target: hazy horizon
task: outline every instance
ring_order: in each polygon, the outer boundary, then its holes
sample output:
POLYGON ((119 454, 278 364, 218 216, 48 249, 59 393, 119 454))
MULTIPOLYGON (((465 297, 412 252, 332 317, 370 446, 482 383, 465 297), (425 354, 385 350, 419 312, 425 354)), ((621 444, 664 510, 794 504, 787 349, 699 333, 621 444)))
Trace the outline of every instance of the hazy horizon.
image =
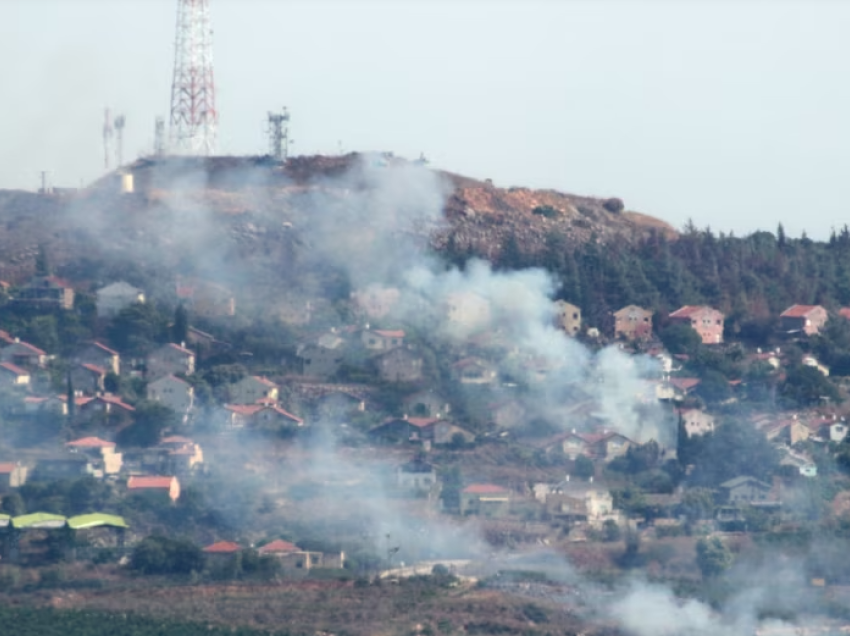
MULTIPOLYGON (((850 5, 837 2, 699 1, 464 1, 210 0, 220 126, 219 154, 265 154, 265 113, 288 105, 292 116, 293 155, 381 149, 414 159, 423 151, 434 167, 493 181, 496 185, 552 188, 581 195, 620 196, 630 209, 650 214, 680 227, 691 217, 697 226, 741 234, 783 223, 789 234, 821 238, 844 223, 843 204, 849 191, 842 178, 850 163, 843 149, 850 135, 844 112, 850 111, 850 88, 841 80, 849 52, 841 28, 850 22, 850 5)), ((105 106, 126 115, 125 158, 131 160, 152 150, 154 117, 168 115, 177 0, 5 0, 0 6, 0 78, 9 96, 0 125, 0 188, 36 189, 43 169, 52 185, 73 186, 93 181, 104 173, 101 131, 105 106)))

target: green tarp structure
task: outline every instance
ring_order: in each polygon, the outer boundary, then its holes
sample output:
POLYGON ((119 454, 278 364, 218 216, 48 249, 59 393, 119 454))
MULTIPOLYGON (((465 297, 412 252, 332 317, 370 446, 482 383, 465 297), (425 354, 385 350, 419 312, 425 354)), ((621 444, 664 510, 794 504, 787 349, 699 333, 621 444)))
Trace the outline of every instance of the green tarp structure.
POLYGON ((0 528, 4 528, 9 526, 11 519, 12 518, 8 515, 4 514, 0 514, 0 528))
POLYGON ((105 527, 128 528, 128 525, 122 517, 103 513, 92 513, 72 517, 67 520, 67 523, 70 528, 76 530, 98 527, 105 527))
POLYGON ((42 512, 38 512, 12 518, 12 524, 15 529, 56 529, 64 527, 67 521, 65 516, 42 512))

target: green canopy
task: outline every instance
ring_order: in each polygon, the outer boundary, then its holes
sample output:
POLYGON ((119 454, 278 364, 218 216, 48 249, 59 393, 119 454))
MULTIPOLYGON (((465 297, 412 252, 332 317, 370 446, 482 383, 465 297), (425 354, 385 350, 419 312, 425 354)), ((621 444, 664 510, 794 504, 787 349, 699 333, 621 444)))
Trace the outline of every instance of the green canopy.
POLYGON ((11 520, 11 516, 4 514, 0 514, 0 528, 7 527, 9 524, 11 520))
POLYGON ((118 516, 102 513, 92 513, 72 517, 67 520, 68 526, 75 530, 106 526, 111 527, 128 528, 129 526, 123 518, 118 516))
POLYGON ((64 527, 66 524, 66 517, 54 514, 41 512, 38 512, 12 518, 12 526, 18 529, 34 529, 38 528, 53 529, 64 527))

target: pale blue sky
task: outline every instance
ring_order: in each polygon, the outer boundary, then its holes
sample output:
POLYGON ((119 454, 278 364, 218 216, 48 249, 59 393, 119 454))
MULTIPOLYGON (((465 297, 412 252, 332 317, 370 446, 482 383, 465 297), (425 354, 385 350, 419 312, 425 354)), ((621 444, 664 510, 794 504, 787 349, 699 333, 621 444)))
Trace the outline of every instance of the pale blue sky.
MULTIPOLYGON (((690 216, 699 225, 742 233, 783 223, 791 233, 823 237, 847 219, 850 197, 848 144, 850 140, 849 3, 838 0, 646 0, 372 0, 211 0, 222 153, 265 153, 265 116, 268 109, 290 106, 295 153, 332 153, 353 150, 388 150, 414 158, 423 150, 435 166, 507 185, 549 187, 579 194, 623 197, 629 208, 652 214, 680 227, 690 216)), ((44 168, 55 185, 78 185, 102 174, 101 125, 106 104, 127 116, 125 156, 152 149, 154 116, 168 114, 177 0, 0 0, 0 82, 3 97, 0 124, 0 188, 35 188, 44 168)))

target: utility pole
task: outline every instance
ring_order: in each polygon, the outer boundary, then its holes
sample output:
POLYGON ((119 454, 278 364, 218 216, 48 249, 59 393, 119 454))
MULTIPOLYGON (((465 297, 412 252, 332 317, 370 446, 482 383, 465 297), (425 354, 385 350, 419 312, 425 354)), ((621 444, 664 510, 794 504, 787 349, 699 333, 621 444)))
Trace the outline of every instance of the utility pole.
POLYGON ((104 115, 104 122, 102 134, 103 134, 104 157, 104 166, 106 171, 109 171, 110 167, 110 150, 111 142, 114 132, 111 116, 109 108, 106 108, 104 115))
POLYGON ((165 154, 165 122, 163 117, 156 117, 155 121, 154 142, 154 156, 161 156, 165 154))
POLYGON ((119 168, 123 165, 123 131, 125 124, 125 118, 123 114, 121 115, 117 115, 114 120, 115 136, 116 143, 115 146, 115 155, 116 167, 119 168))
POLYGON ((213 73, 212 44, 212 34, 208 0, 178 0, 174 64, 171 94, 170 125, 170 152, 187 155, 211 155, 216 151, 217 141, 218 115, 215 104, 215 86, 213 73))

